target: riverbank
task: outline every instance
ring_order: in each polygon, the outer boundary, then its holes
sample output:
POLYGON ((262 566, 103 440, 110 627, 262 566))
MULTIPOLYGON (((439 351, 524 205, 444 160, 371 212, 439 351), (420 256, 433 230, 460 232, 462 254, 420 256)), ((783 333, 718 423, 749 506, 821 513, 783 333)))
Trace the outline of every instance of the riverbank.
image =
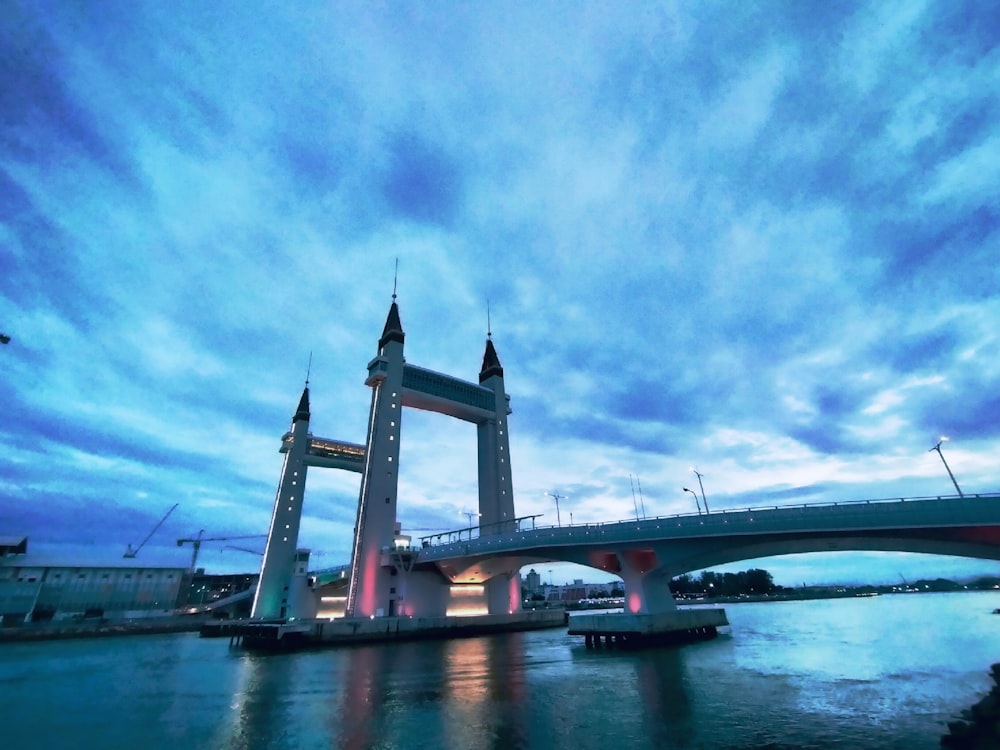
POLYGON ((12 627, 0 628, 0 644, 21 642, 122 636, 165 633, 194 632, 210 619, 206 616, 179 615, 175 616, 112 621, 99 619, 52 623, 32 623, 12 627))
POLYGON ((991 666, 990 675, 994 683, 990 692, 968 710, 962 712, 962 720, 948 723, 949 732, 941 738, 941 746, 961 750, 992 750, 1000 746, 1000 663, 995 663, 991 666))

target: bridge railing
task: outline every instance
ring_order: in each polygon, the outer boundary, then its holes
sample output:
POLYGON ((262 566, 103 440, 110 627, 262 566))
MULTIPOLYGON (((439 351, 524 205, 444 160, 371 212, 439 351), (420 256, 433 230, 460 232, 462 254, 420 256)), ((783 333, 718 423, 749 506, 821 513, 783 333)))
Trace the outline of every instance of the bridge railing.
POLYGON ((432 540, 438 540, 438 544, 448 544, 463 541, 463 539, 471 540, 483 536, 506 532, 517 532, 542 528, 536 525, 536 519, 541 517, 545 514, 534 514, 513 519, 475 526, 470 526, 452 530, 438 532, 434 534, 418 537, 422 548, 434 546, 432 540), (447 538, 447 542, 440 542, 443 537, 447 538))

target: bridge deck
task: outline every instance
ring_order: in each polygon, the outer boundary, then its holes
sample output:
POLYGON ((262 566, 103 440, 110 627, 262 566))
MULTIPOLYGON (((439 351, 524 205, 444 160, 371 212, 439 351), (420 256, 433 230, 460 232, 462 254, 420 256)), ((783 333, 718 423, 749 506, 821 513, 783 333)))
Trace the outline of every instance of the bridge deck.
POLYGON ((497 534, 440 544, 431 544, 419 551, 420 562, 434 562, 456 557, 521 551, 542 547, 631 544, 645 540, 655 541, 772 533, 783 534, 958 527, 973 525, 1000 525, 1000 494, 945 496, 923 498, 901 498, 713 511, 706 514, 691 514, 607 523, 548 527, 497 534))

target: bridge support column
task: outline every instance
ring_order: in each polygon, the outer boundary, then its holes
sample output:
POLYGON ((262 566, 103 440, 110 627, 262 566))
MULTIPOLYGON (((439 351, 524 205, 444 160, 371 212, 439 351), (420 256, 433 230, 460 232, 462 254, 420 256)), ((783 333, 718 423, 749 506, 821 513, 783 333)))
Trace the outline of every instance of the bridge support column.
POLYGON ((621 555, 621 574, 625 587, 625 612, 633 614, 658 614, 676 611, 677 606, 669 587, 670 579, 657 564, 655 554, 650 550, 634 550, 621 555))
POLYGON ((516 570, 500 574, 486 581, 485 590, 489 614, 509 614, 521 612, 521 601, 520 578, 516 570))

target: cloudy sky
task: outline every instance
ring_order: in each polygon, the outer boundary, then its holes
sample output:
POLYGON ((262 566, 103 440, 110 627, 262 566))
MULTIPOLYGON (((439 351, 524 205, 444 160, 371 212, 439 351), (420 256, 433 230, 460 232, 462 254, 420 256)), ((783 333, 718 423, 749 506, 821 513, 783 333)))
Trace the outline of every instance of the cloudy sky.
MULTIPOLYGON (((1000 490, 1000 207, 1000 12, 994 2, 370 3, 12 2, 0 8, 0 330, 12 338, 0 351, 0 535, 28 534, 31 546, 80 545, 116 553, 138 543, 178 503, 139 557, 191 553, 175 539, 265 534, 281 465, 279 449, 311 363, 312 432, 363 443, 370 395, 363 382, 390 304, 398 258, 398 295, 408 362, 475 381, 490 323, 511 398, 511 452, 517 513, 556 523, 555 492, 562 524, 693 512, 698 467, 710 509, 955 493, 934 445, 945 434, 944 454, 966 494, 1000 490)), ((475 504, 475 430, 467 424, 410 409, 405 415, 399 514, 415 535, 465 525, 475 504)), ((757 561, 783 583, 1000 572, 997 563, 870 553, 757 561)), ((317 566, 348 561, 359 476, 312 470, 300 543, 313 549, 317 566)), ((260 539, 206 543, 201 560, 211 570, 256 568, 260 539)))

